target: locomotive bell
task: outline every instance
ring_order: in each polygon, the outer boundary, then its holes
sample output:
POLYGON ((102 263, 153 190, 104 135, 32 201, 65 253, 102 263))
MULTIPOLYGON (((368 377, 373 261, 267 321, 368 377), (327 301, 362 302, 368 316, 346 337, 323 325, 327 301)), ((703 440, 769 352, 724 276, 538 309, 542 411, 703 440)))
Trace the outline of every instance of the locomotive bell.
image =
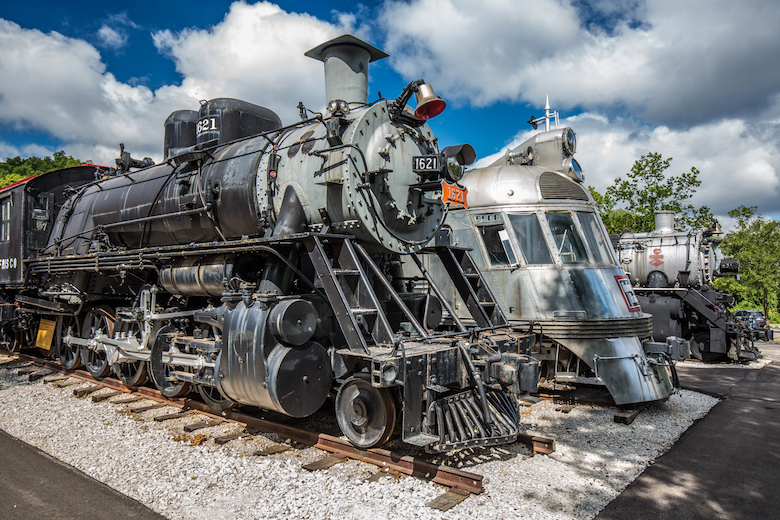
POLYGON ((435 93, 429 85, 422 83, 415 92, 415 98, 417 106, 414 112, 414 117, 419 120, 426 120, 434 117, 440 114, 446 108, 446 102, 435 94, 435 93))

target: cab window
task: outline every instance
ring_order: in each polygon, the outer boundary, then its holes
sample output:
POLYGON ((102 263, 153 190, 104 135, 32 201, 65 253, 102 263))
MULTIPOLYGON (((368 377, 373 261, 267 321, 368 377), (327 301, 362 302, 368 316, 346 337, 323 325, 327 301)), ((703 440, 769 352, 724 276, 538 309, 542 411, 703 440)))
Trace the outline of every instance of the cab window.
POLYGON ((526 261, 530 265, 542 265, 553 264, 552 256, 548 248, 540 223, 536 214, 510 214, 509 219, 514 232, 526 261))
POLYGON ((11 197, 7 197, 0 202, 0 241, 9 241, 11 238, 11 197))
POLYGON ((588 212, 579 212, 577 213, 586 241, 589 246, 591 254, 596 264, 609 265, 615 263, 611 252, 611 247, 607 242, 602 229, 595 214, 588 212))
POLYGON ((486 249, 489 261, 492 266, 496 266, 515 265, 517 261, 509 241, 509 235, 503 224, 497 225, 478 226, 479 231, 486 249))
POLYGON ((560 211, 554 211, 546 213, 546 215, 554 241, 563 264, 586 264, 590 262, 583 242, 574 223, 572 215, 568 212, 560 211))

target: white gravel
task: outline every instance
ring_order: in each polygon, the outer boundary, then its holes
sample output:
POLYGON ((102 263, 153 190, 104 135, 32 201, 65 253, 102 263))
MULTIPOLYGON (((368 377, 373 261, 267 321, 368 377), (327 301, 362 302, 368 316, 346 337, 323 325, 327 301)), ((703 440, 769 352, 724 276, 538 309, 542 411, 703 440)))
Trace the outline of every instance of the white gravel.
POLYGON ((0 429, 35 446, 172 519, 258 519, 281 518, 320 519, 468 519, 473 518, 590 519, 662 453, 666 451, 695 420, 704 416, 718 399, 684 390, 642 412, 630 426, 612 422, 615 410, 577 405, 569 414, 555 410, 561 407, 546 400, 520 410, 528 433, 556 439, 556 451, 551 456, 533 455, 518 445, 452 455, 461 469, 484 475, 485 491, 442 513, 425 505, 445 491, 441 486, 411 477, 383 478, 376 482, 366 481, 378 468, 352 460, 322 471, 308 472, 301 466, 324 456, 324 452, 310 447, 265 457, 251 456, 256 449, 273 444, 273 436, 254 435, 217 447, 212 438, 236 430, 236 424, 226 424, 184 435, 182 425, 202 420, 197 416, 156 423, 150 417, 175 411, 165 408, 131 415, 126 408, 147 405, 148 400, 126 405, 111 404, 115 398, 99 403, 73 397, 74 386, 59 388, 17 376, 15 369, 0 368, 0 429), (208 434, 210 439, 198 444, 198 434, 208 434))

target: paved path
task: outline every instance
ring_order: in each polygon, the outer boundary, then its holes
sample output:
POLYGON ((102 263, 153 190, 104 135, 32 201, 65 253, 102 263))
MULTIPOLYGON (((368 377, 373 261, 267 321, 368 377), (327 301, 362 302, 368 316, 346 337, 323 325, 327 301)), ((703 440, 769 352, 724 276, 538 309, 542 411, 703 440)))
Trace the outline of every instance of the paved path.
POLYGON ((154 520, 164 520, 163 516, 64 463, 0 430, 0 520, 62 520, 69 519, 154 520))
POLYGON ((686 388, 724 397, 706 416, 691 427, 672 448, 648 468, 596 517, 600 520, 623 519, 671 520, 706 519, 751 519, 780 518, 780 363, 775 361, 759 370, 736 368, 703 369, 694 367, 680 367, 681 385, 686 388))

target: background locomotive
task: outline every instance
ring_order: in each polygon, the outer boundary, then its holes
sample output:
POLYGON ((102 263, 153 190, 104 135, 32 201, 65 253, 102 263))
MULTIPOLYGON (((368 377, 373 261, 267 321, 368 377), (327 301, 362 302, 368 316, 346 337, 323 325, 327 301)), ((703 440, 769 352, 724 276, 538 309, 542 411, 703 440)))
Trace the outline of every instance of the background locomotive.
MULTIPOLYGON (((547 103, 545 117, 530 121, 535 126, 544 120, 545 131, 538 133, 487 167, 468 171, 459 182, 468 192, 468 207, 451 209, 447 217, 448 241, 457 246, 473 247, 472 256, 510 322, 532 321, 541 327, 544 339, 531 354, 541 362, 542 377, 549 382, 571 382, 583 375, 596 376, 604 382, 618 405, 666 399, 672 389, 666 367, 672 367, 672 359, 683 359, 686 350, 683 342, 663 339, 662 343, 650 342, 651 317, 642 311, 626 275, 617 263, 596 205, 589 193, 582 185, 582 170, 573 156, 576 150, 576 136, 571 128, 550 129, 550 120, 557 117, 547 103)), ((452 302, 457 315, 465 319, 466 307, 460 295, 452 288, 444 298, 452 302)), ((446 268, 434 260, 428 267, 442 281, 446 276, 446 268)))
MULTIPOLYGON (((701 360, 714 361, 727 357, 733 360, 754 360, 760 354, 753 344, 750 324, 738 319, 727 308, 733 304, 733 297, 727 293, 713 289, 712 284, 717 275, 735 275, 739 269, 738 260, 724 259, 717 265, 715 249, 719 232, 717 221, 711 228, 679 232, 674 229, 674 211, 660 211, 655 213, 655 230, 647 233, 628 233, 612 236, 613 243, 622 264, 631 279, 642 308, 653 315, 653 336, 658 342, 671 335, 690 339, 691 356, 701 360)), ((771 330, 767 330, 767 338, 771 338, 771 330)))
MULTIPOLYGON (((55 349, 66 368, 83 365, 97 378, 114 371, 127 385, 141 385, 149 374, 160 391, 172 398, 194 389, 217 411, 239 402, 300 418, 318 411, 335 385, 336 419, 350 442, 370 448, 386 442, 399 422, 403 441, 434 451, 514 442, 520 426, 514 394, 536 389, 539 363, 521 353, 530 349, 535 336, 509 328, 476 269, 469 268, 468 254, 450 275, 467 296, 480 289, 482 298, 470 304, 478 330, 459 324, 456 331, 437 332, 442 312, 434 283, 427 294, 409 294, 389 274, 405 255, 414 255, 438 233, 446 212, 440 193, 448 171, 446 158, 462 148, 441 150, 425 120, 442 112, 445 103, 421 80, 410 83, 398 99, 367 103, 367 64, 387 54, 347 34, 305 53, 325 63, 327 114, 310 117, 301 103, 301 121, 285 126, 271 110, 238 100, 220 99, 203 102, 199 111, 176 111, 166 120, 165 163, 152 166, 122 151, 115 172, 87 172, 87 168, 49 174, 0 192, 0 205, 10 198, 11 225, 18 228, 17 244, 8 243, 14 269, 0 269, 4 299, 2 315, 7 338, 55 349), (23 221, 24 209, 40 199, 49 201, 45 211, 23 221), (418 98, 415 112, 405 106, 413 94, 418 98), (41 235, 20 240, 33 228, 41 235)), ((446 247, 435 250, 442 255, 453 254, 446 247)))

